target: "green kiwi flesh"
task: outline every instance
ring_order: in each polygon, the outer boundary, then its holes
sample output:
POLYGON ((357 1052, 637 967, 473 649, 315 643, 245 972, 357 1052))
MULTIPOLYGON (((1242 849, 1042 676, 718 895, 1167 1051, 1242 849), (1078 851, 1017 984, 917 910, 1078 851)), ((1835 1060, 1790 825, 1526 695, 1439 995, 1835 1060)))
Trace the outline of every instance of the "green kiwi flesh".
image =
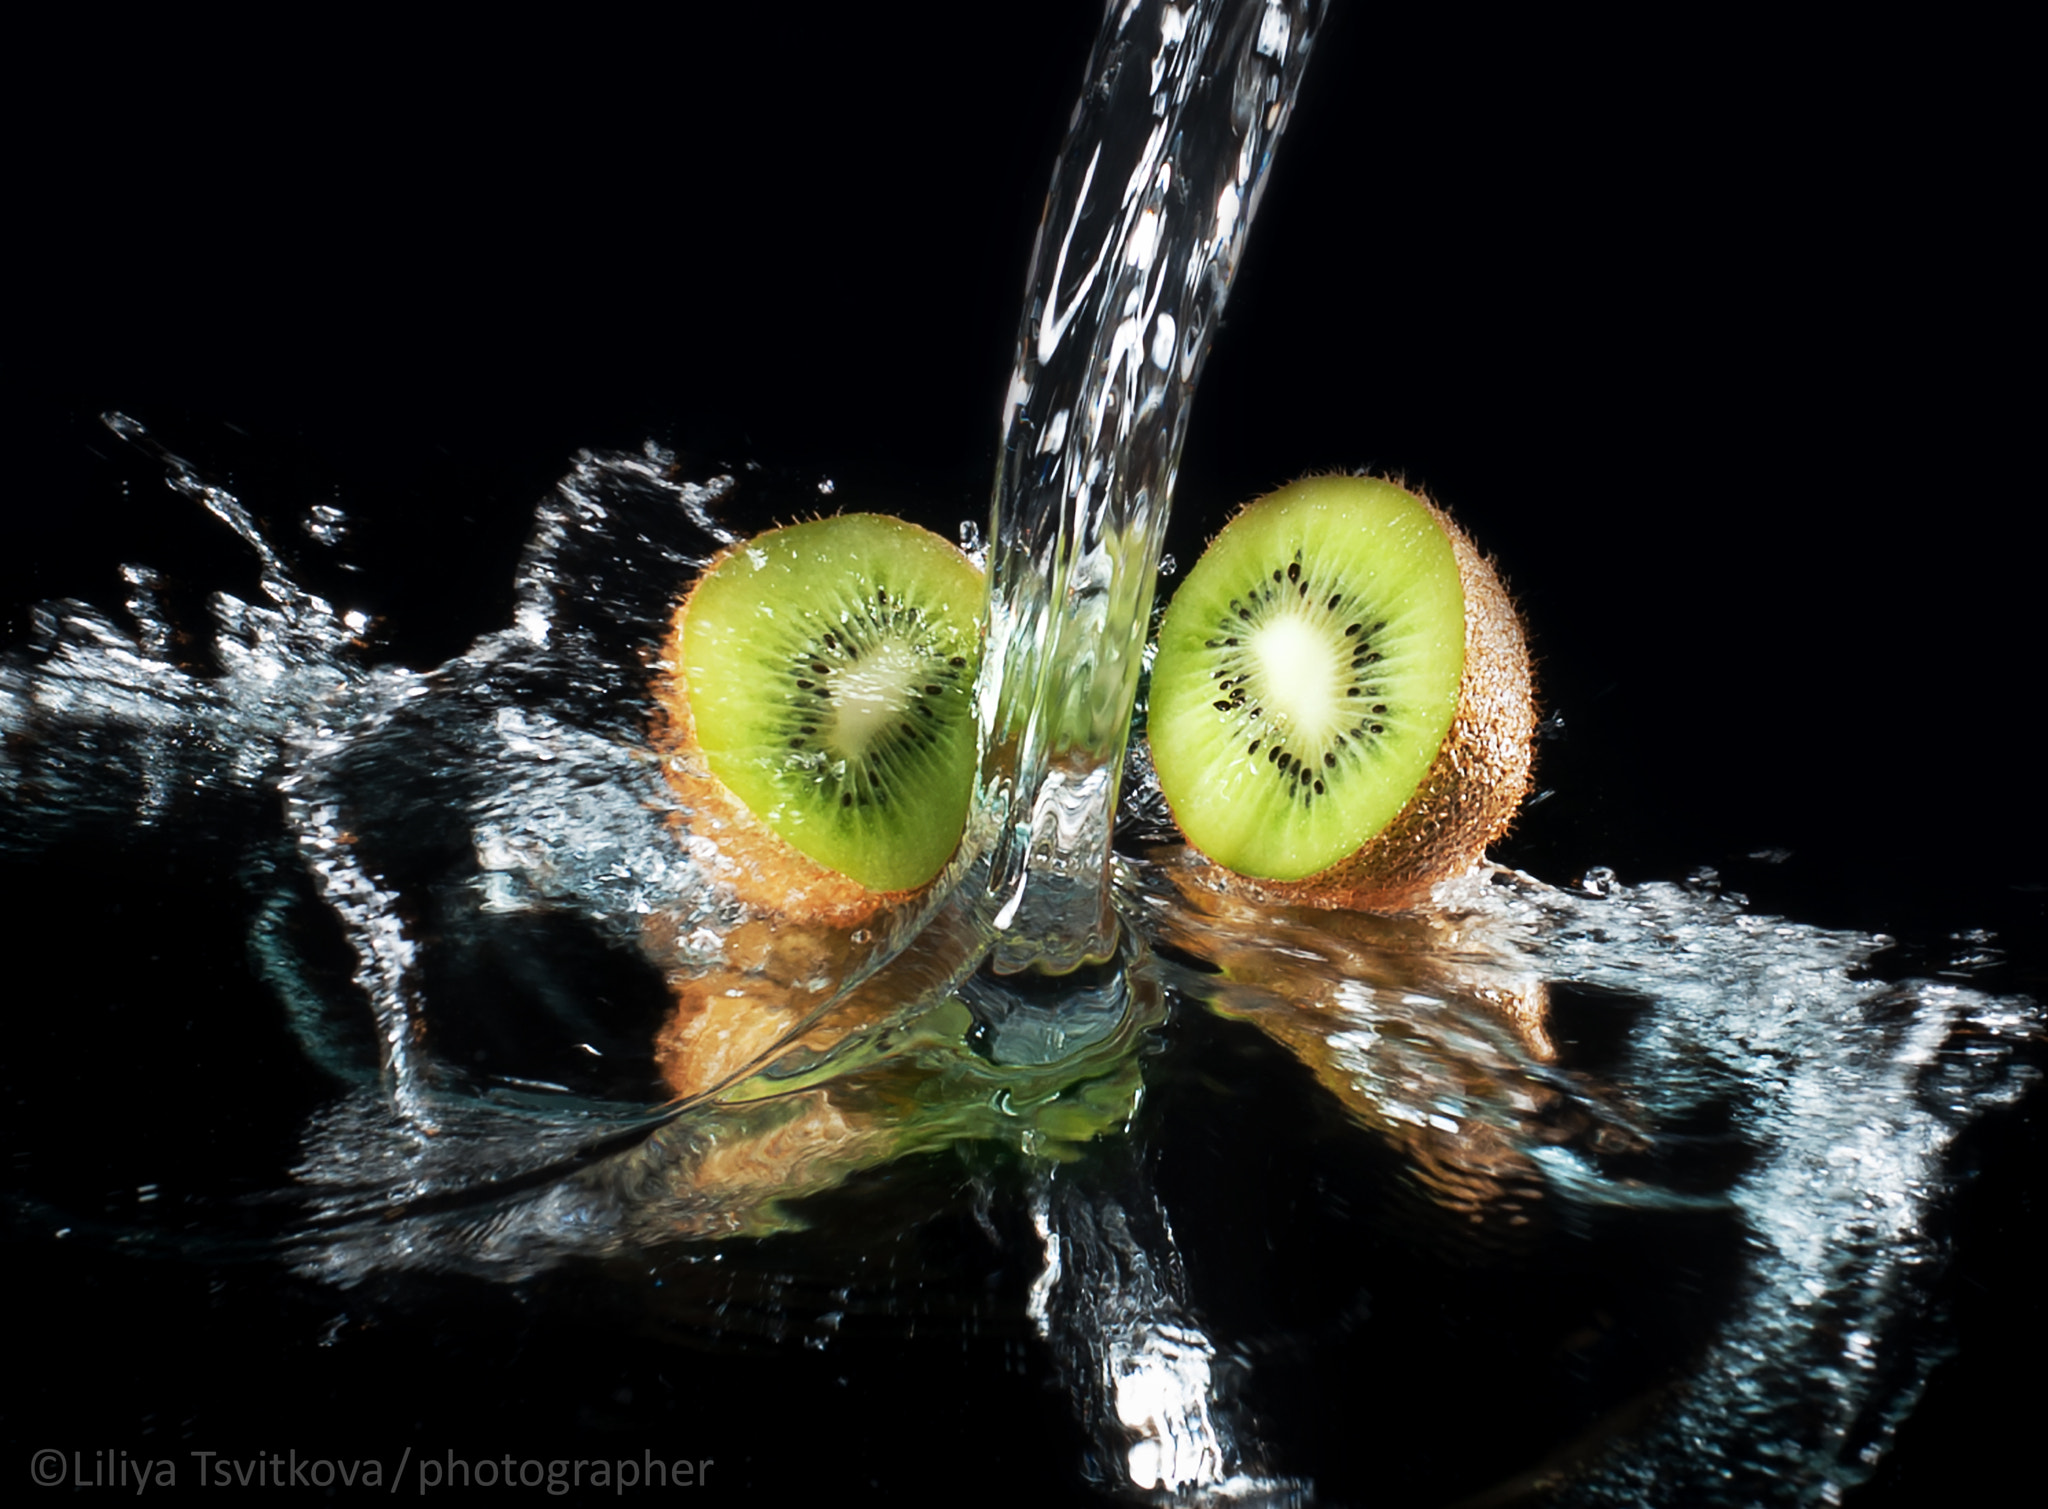
POLYGON ((876 892, 907 891, 931 881, 958 847, 971 795, 976 750, 971 694, 978 663, 984 577, 958 549, 920 527, 885 516, 852 514, 801 523, 768 532, 729 550, 702 576, 681 612, 681 665, 696 742, 714 776, 779 838, 818 863, 876 892))
POLYGON ((1357 851, 1399 816, 1432 766, 1459 709, 1466 641, 1464 596, 1453 543, 1426 504, 1396 485, 1379 479, 1335 476, 1306 478, 1250 505, 1225 526, 1176 593, 1163 619, 1146 713, 1153 760, 1167 804, 1190 843, 1211 860, 1240 875, 1286 882, 1318 875, 1357 851))

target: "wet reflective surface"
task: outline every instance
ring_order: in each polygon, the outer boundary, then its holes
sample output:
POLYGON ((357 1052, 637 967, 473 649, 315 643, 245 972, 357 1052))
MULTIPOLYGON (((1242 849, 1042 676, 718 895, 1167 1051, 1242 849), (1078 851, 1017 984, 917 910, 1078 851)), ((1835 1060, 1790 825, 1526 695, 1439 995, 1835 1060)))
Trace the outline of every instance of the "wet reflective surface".
MULTIPOLYGON (((1489 1458, 1439 1464, 1415 1486, 1429 1495, 1559 1493, 1574 1503, 1829 1496, 1868 1477, 1949 1345, 1935 1319, 1959 1136, 2039 1084, 2042 1009, 1969 983, 1994 957, 1982 942, 1957 951, 1944 978, 1886 980, 1878 963, 1893 941, 1758 915, 1704 871, 1685 884, 1625 885, 1603 870, 1564 890, 1504 869, 1442 889, 1430 912, 1387 918, 1255 906, 1170 840, 1142 767, 1129 792, 1115 900, 1127 940, 1118 961, 1064 978, 950 974, 960 941, 919 936, 847 996, 842 963, 731 907, 701 842, 680 839, 647 740, 646 646, 743 484, 685 478, 661 450, 584 459, 543 504, 518 579, 512 625, 424 675, 376 663, 349 616, 301 587, 240 503, 119 415, 107 427, 258 558, 260 599, 214 598, 211 633, 173 622, 138 572, 124 622, 78 606, 47 608, 5 672, 10 861, 24 878, 49 862, 202 842, 207 879, 240 887, 250 964, 284 1011, 260 1033, 326 1089, 266 1132, 288 1160, 242 1190, 141 1180, 130 1208, 33 1175, 14 1200, 24 1236, 293 1274, 343 1305, 453 1280, 544 1289, 595 1269, 614 1275, 604 1304, 752 1351, 832 1350, 849 1315, 910 1333, 930 1305, 1055 1380, 1087 1445, 1069 1457, 1078 1483, 1199 1500, 1347 1501, 1349 1475, 1390 1448, 1358 1444, 1340 1465, 1289 1448, 1295 1422, 1261 1400, 1290 1373, 1345 1367, 1297 1304, 1314 1291, 1371 1368, 1413 1368, 1379 1315, 1400 1285, 1261 1214, 1267 1253, 1304 1271, 1250 1280, 1248 1317, 1234 1219, 1286 1189, 1385 1259, 1461 1273, 1495 1303, 1521 1290, 1477 1376, 1513 1372, 1542 1402, 1489 1458), (668 990, 712 972, 755 1043, 677 1103, 664 1087, 668 990), (950 1263, 903 1277, 901 1259, 964 1218, 979 1230, 997 1301, 950 1263), (1274 1190, 1232 1189, 1250 1160, 1274 1190), (1216 1164, 1187 1192, 1190 1150, 1216 1164)), ((182 1096, 234 1100, 200 1062, 183 1071, 182 1096)), ((1354 1431, 1399 1440, 1397 1410, 1354 1431)))

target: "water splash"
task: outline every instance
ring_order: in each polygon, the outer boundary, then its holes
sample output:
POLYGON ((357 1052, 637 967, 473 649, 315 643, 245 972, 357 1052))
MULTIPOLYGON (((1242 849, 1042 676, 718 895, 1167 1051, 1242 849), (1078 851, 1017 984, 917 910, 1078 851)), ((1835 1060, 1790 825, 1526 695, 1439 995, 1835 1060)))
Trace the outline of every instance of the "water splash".
MULTIPOLYGON (((255 952, 309 1056, 343 1085, 300 1138, 291 1262, 341 1286, 416 1271, 528 1278, 572 1262, 710 1242, 736 1251, 817 1225, 822 1200, 872 1171, 967 1147, 1007 1150, 997 1183, 1029 1209, 1044 1264, 1027 1314, 1100 1447, 1101 1483, 1177 1501, 1307 1501, 1242 1402, 1261 1339, 1218 1331, 1149 1167, 1148 1087, 1165 1074, 1232 1083, 1231 1063, 1204 1068, 1196 1013, 1251 1027, 1284 1052, 1399 1173, 1385 1218, 1418 1247, 1464 1255, 1565 1252, 1592 1232, 1701 1220, 1729 1233, 1715 1283, 1729 1298, 1667 1363, 1689 1381, 1620 1445, 1536 1474, 1572 1501, 1617 1504, 1680 1490, 1699 1501, 1826 1501, 1870 1472, 1943 1346, 1927 1318, 1957 1135, 2038 1081, 2043 1012, 1954 980, 1885 982, 1884 940, 1754 915, 1712 884, 1625 886, 1598 871, 1572 891, 1500 871, 1442 888, 1431 912, 1393 918, 1317 913, 1249 904, 1186 852, 1149 846, 1164 830, 1140 743, 1125 796, 1115 869, 1119 959, 1066 978, 959 974, 989 939, 949 904, 915 938, 863 938, 872 971, 758 943, 774 933, 718 885, 716 844, 690 828, 647 740, 646 655, 738 484, 688 481, 652 450, 583 459, 539 510, 510 625, 425 673, 371 663, 358 618, 303 590, 236 500, 166 456, 166 477, 256 551, 263 601, 216 595, 203 634, 172 621, 149 572, 131 570, 128 624, 75 603, 38 610, 30 644, 0 660, 0 846, 15 860, 81 829, 203 827, 247 855, 255 952), (679 979, 732 979, 766 1034, 696 1098, 675 1102, 654 1046, 679 979)), ((827 1222, 810 1250, 825 1273, 848 1236, 827 1222)), ((1982 966, 1997 956, 1981 937, 1959 945, 1982 966)), ((766 1299, 748 1324, 783 1326, 766 1299)))
POLYGON ((1101 1447, 1093 1475, 1100 1488, 1189 1505, 1248 1503, 1278 1506, 1311 1502, 1309 1484, 1268 1474, 1255 1424, 1233 1387, 1239 1370, 1206 1333, 1176 1244, 1170 1219, 1144 1173, 1142 1157, 1128 1140, 1074 1167, 1041 1172, 1030 1193, 1033 1223, 1044 1264, 1032 1288, 1028 1312, 1040 1336, 1060 1359, 1077 1413, 1101 1447))
MULTIPOLYGON (((133 570, 129 627, 79 603, 37 609, 30 645, 0 672, 0 785, 17 809, 0 845, 28 850, 85 825, 190 823, 223 809, 247 817, 275 799, 297 866, 262 873, 287 877, 259 944, 266 971, 291 1000, 319 999, 280 919, 300 915, 291 888, 309 876, 317 900, 340 924, 352 957, 353 994, 326 1014, 351 1018, 367 1005, 386 1091, 403 1114, 431 1126, 436 1095, 467 1096, 476 1085, 425 1047, 438 1033, 423 992, 439 964, 423 952, 423 931, 465 949, 537 917, 569 917, 610 948, 633 951, 673 986, 733 967, 779 992, 787 1029, 760 1044, 763 1057, 923 932, 924 911, 901 908, 820 963, 790 951, 739 960, 740 941, 774 925, 733 896, 715 836, 674 797, 649 738, 652 666, 681 586, 729 535, 713 515, 737 491, 733 479, 679 480, 663 451, 584 458, 540 506, 517 576, 512 622, 430 672, 368 664, 361 619, 302 589, 238 500, 162 448, 132 419, 112 414, 108 428, 158 458, 172 487, 231 528, 258 557, 263 602, 216 594, 207 626, 191 632, 168 619, 147 571, 133 570)), ((554 1051, 486 1077, 547 1087, 575 1079, 554 1051)), ((969 943, 935 970, 934 993, 972 963, 969 943)), ((651 1108, 669 1095, 651 1073, 641 1095, 651 1108)))
POLYGON ((1740 1228, 1743 1256, 1734 1299, 1671 1405, 1629 1447, 1569 1476, 1571 1502, 1831 1502, 1867 1476, 1920 1393, 1942 1344, 1925 1322, 1943 1246, 1935 1225, 1957 1136, 1985 1110, 2013 1103, 2039 1083, 2044 1014, 2036 1002, 1991 997, 1958 983, 1878 979, 1872 967, 1891 940, 1822 930, 1751 913, 1704 875, 1689 885, 1623 885, 1601 870, 1567 891, 1503 870, 1440 889, 1437 913, 1403 918, 1335 917, 1239 901, 1184 853, 1147 869, 1141 899, 1161 943, 1206 962, 1215 973, 1177 970, 1171 983, 1220 1013, 1252 1022, 1295 1054, 1362 1127, 1393 1144, 1426 1203, 1458 1222, 1466 1243, 1538 1242, 1600 1211, 1722 1213, 1740 1228), (1563 1046, 1560 1020, 1581 1045, 1563 1046))

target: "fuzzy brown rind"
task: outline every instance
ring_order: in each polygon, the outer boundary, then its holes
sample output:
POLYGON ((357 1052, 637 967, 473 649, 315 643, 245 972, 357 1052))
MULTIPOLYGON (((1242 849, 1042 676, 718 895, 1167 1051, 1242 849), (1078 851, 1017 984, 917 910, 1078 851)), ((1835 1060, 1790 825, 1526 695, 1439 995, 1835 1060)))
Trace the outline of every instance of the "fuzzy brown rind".
POLYGON ((958 940, 943 927, 928 927, 886 965, 844 993, 840 986, 871 951, 850 932, 760 917, 734 928, 726 940, 724 963, 714 969, 671 970, 668 984, 676 1006, 656 1036, 656 1060, 673 1096, 689 1100, 728 1089, 772 1059, 797 1051, 814 1062, 829 1056, 853 1038, 871 1034, 901 1020, 909 1003, 930 1000, 933 982, 948 975, 959 953, 958 940))
POLYGON ((1205 880, 1219 890, 1265 901, 1335 910, 1398 911, 1424 904, 1437 884, 1468 872, 1483 860, 1486 848, 1509 829, 1530 786, 1537 716, 1529 654, 1519 616, 1497 572, 1462 530, 1429 499, 1417 495, 1452 542, 1463 589, 1466 645, 1459 706, 1438 755, 1405 807, 1384 830, 1354 853, 1317 874, 1293 882, 1246 877, 1205 862, 1205 880))

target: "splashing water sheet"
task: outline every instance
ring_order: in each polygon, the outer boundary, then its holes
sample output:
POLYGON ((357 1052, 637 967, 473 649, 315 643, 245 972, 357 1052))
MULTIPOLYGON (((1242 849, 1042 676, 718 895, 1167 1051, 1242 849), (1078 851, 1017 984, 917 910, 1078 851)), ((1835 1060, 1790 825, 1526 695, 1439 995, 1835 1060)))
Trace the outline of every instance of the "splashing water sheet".
MULTIPOLYGON (((404 271, 260 239, 235 220, 94 281, 76 344, 121 379, 53 380, 22 476, 0 649, 0 869, 17 1033, 7 1055, 10 1260, 24 1299, 60 1318, 9 1383, 11 1449, 237 1459, 706 1461, 705 1491, 1122 1503, 1908 1503, 1968 1493, 2015 1461, 2041 1337, 2040 813, 1943 820, 1938 797, 1981 774, 1921 728, 2028 653, 1993 566, 1959 566, 1939 539, 1842 543, 1880 474, 1843 459, 1868 415, 1821 407, 1811 384, 1874 398, 1850 353, 1724 381, 1746 340, 1787 357, 1825 346, 1735 244, 1672 250, 1662 228, 1734 219, 1775 198, 1787 121, 1769 145, 1682 145, 1704 94, 1674 77, 1652 100, 1593 76, 1569 37, 1489 38, 1482 46, 1301 2, 1048 8, 1001 56, 911 14, 887 39, 850 23, 770 39, 684 31, 645 79, 649 150, 598 124, 548 203, 492 211, 492 237, 437 254, 415 237, 404 271), (1154 598, 1237 504, 1291 471, 1398 467, 1458 511, 1521 597, 1549 711, 1538 788, 1501 864, 1399 918, 1253 906, 1194 877, 1129 719, 1154 598), (735 899, 714 834, 672 791, 653 738, 652 659, 683 583, 733 534, 840 505, 908 514, 966 539, 988 565, 985 751, 968 842, 937 894, 869 927, 830 937, 791 929, 735 899), (725 995, 746 1028, 683 1077, 670 1044, 678 999, 725 995), (1699 475, 1773 471, 1794 501, 1735 500, 1699 475), (1698 149, 1723 169, 1645 190, 1644 163, 1698 149), (1900 604, 1909 565, 1945 582, 1940 618, 1900 604), (270 246, 282 269, 261 297, 229 246, 270 246)), ((462 224, 427 166, 396 172, 385 221, 462 224)), ((618 123, 628 82, 606 70, 548 118, 618 123)), ((450 87, 489 119, 532 103, 450 87)))

